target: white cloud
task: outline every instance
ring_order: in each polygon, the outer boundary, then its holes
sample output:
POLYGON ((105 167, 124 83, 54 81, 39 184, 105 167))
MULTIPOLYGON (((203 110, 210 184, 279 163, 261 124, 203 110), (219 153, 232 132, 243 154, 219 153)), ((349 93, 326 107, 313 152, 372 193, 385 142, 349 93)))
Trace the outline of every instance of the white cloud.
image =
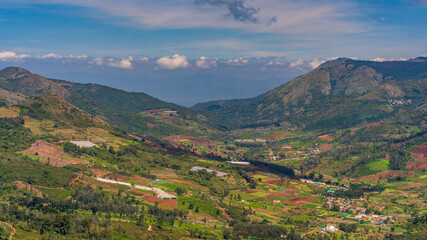
POLYGON ((21 60, 25 58, 29 58, 30 56, 31 55, 21 54, 16 54, 15 52, 7 51, 2 51, 4 52, 0 52, 0 61, 16 61, 21 60))
POLYGON ((107 64, 108 66, 113 67, 127 69, 131 69, 132 67, 132 65, 133 57, 130 56, 126 58, 122 58, 121 60, 117 60, 113 59, 112 58, 108 59, 107 64))
POLYGON ((405 58, 390 58, 388 59, 380 57, 375 57, 377 58, 370 59, 370 61, 380 62, 391 61, 406 61, 409 59, 405 58))
POLYGON ((54 53, 50 53, 45 55, 40 56, 36 56, 36 58, 47 59, 60 59, 64 57, 59 55, 58 55, 54 53))
POLYGON ((103 65, 104 61, 102 58, 96 58, 88 62, 90 64, 94 64, 99 66, 103 65))
POLYGON ((233 65, 243 65, 248 63, 248 59, 238 58, 233 60, 228 60, 227 63, 233 65))
POLYGON ((83 60, 88 58, 88 56, 86 55, 69 55, 65 57, 67 58, 83 60))
POLYGON ((134 60, 138 61, 142 61, 146 62, 150 60, 149 57, 145 56, 139 56, 134 58, 136 59, 134 60))
POLYGON ((318 59, 319 58, 317 58, 313 59, 310 63, 309 61, 309 64, 312 69, 318 68, 317 67, 326 62, 326 61, 318 59))
POLYGON ((190 66, 186 58, 187 57, 183 55, 181 56, 177 54, 176 54, 171 57, 167 56, 165 56, 163 57, 158 59, 156 62, 158 64, 159 68, 164 69, 171 70, 179 68, 186 68, 190 66))
POLYGON ((217 66, 216 63, 217 63, 215 59, 211 59, 203 56, 199 58, 201 59, 195 61, 196 66, 200 68, 207 69, 211 67, 215 67, 217 66))
POLYGON ((304 63, 305 62, 301 59, 299 59, 294 62, 290 63, 290 67, 293 68, 299 67, 303 65, 304 63))

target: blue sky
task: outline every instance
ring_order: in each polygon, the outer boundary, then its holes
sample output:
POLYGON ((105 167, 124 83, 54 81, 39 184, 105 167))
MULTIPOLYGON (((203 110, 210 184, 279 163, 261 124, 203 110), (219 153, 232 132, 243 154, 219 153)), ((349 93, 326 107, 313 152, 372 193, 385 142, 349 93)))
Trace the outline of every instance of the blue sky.
POLYGON ((159 98, 188 106, 203 101, 226 98, 250 97, 262 93, 312 69, 322 62, 335 57, 352 57, 360 59, 374 59, 378 61, 406 59, 427 54, 427 0, 421 0, 352 0, 331 1, 327 0, 166 0, 159 1, 145 0, 18 0, 9 1, 0 0, 0 67, 11 65, 25 67, 36 73, 77 82, 95 82, 127 90, 146 92, 159 98))

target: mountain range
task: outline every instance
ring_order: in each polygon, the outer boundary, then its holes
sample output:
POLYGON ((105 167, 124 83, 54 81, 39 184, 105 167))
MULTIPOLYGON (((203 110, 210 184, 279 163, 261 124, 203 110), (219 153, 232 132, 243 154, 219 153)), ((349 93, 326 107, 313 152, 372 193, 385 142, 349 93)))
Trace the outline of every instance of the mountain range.
POLYGON ((372 122, 377 121, 419 108, 417 111, 426 111, 427 63, 427 58, 420 57, 406 61, 379 62, 354 60, 346 58, 342 58, 327 62, 310 72, 284 84, 268 92, 253 98, 245 99, 214 101, 195 105, 193 108, 212 112, 234 123, 234 127, 241 128, 267 126, 295 126, 302 129, 329 129, 347 127, 366 122, 372 122))
POLYGON ((276 126, 284 128, 291 127, 310 130, 328 130, 348 127, 363 123, 384 120, 409 112, 416 115, 424 115, 426 111, 427 94, 427 58, 420 57, 406 61, 377 62, 354 60, 346 58, 341 58, 324 63, 314 70, 259 96, 247 99, 223 100, 197 104, 192 108, 186 108, 172 103, 168 103, 143 93, 128 92, 96 84, 82 84, 47 78, 30 72, 21 68, 11 67, 0 70, 0 97, 13 104, 21 104, 33 97, 48 93, 57 94, 75 106, 125 131, 142 134, 157 135, 183 134, 196 135, 205 135, 208 131, 276 126), (179 112, 179 117, 168 121, 154 117, 144 111, 160 111, 170 110, 179 112))

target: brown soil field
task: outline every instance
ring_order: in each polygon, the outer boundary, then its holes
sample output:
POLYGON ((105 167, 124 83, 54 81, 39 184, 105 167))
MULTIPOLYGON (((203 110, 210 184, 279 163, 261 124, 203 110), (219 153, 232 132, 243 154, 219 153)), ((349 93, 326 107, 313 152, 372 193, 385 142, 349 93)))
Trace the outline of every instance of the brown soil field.
POLYGON ((266 183, 271 184, 275 184, 281 182, 281 180, 279 179, 271 179, 273 180, 263 181, 266 183))
POLYGON ((40 140, 39 140, 29 148, 27 150, 23 151, 25 153, 34 154, 38 153, 38 155, 45 158, 52 157, 57 157, 63 153, 63 150, 59 147, 53 144, 40 140))
POLYGON ((368 128, 374 126, 381 126, 382 125, 381 122, 375 122, 371 123, 365 124, 359 127, 363 128, 368 128))
POLYGON ((104 170, 94 169, 90 169, 90 171, 97 176, 103 176, 111 173, 109 172, 104 170))
POLYGON ((177 199, 174 199, 170 200, 163 200, 158 203, 169 207, 176 207, 178 203, 178 200, 177 199))
POLYGON ((427 168, 427 164, 425 164, 417 162, 408 162, 406 163, 406 167, 408 170, 412 170, 417 169, 417 170, 427 168))
POLYGON ((280 133, 274 134, 268 137, 268 139, 273 139, 277 137, 283 136, 284 137, 289 135, 289 133, 287 132, 282 132, 284 133, 280 133))
POLYGON ((333 144, 323 144, 320 146, 320 150, 325 151, 331 151, 333 146, 333 144))
POLYGON ((80 159, 76 159, 66 160, 60 157, 59 156, 63 154, 63 150, 59 147, 51 143, 46 142, 41 140, 39 140, 35 143, 31 145, 33 146, 22 152, 39 156, 45 159, 41 161, 41 162, 50 164, 57 167, 61 167, 66 166, 72 164, 85 163, 80 159))
POLYGON ((148 195, 143 197, 144 200, 154 203, 157 202, 160 204, 170 207, 176 207, 178 203, 178 201, 177 199, 167 200, 160 199, 156 197, 151 195, 148 195))
POLYGON ((427 145, 423 145, 421 146, 420 146, 413 151, 414 157, 414 161, 416 162, 423 163, 427 163, 427 145))
POLYGON ((334 137, 330 135, 324 135, 317 137, 327 141, 330 141, 334 139, 334 137))

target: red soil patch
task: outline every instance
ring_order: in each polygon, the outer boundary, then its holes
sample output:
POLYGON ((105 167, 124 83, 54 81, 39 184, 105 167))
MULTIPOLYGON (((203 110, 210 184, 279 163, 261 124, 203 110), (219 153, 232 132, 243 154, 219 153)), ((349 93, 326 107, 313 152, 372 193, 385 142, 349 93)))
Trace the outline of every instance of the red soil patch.
POLYGON ((309 213, 309 212, 298 209, 293 209, 290 211, 301 214, 305 214, 309 213))
POLYGON ((73 164, 77 164, 84 163, 81 159, 77 159, 67 160, 60 158, 59 156, 64 153, 62 149, 59 147, 51 143, 46 142, 41 140, 36 141, 31 147, 24 151, 22 152, 39 156, 45 159, 40 162, 47 163, 54 166, 61 167, 73 164))
POLYGON ((330 141, 334 139, 334 137, 330 135, 324 135, 317 137, 327 141, 330 141))
POLYGON ((39 140, 29 148, 26 150, 22 152, 26 153, 33 154, 35 155, 36 153, 40 156, 46 158, 53 157, 57 157, 63 153, 63 150, 59 147, 53 144, 40 140, 39 140))
POLYGON ((177 199, 174 199, 170 200, 163 200, 158 203, 169 207, 176 207, 178 203, 178 200, 177 199))
POLYGON ((148 196, 144 196, 144 199, 150 202, 158 202, 162 201, 162 200, 156 197, 151 195, 146 195, 148 196))
POLYGON ((155 203, 155 202, 159 202, 157 203, 170 207, 176 207, 178 203, 178 201, 177 199, 167 200, 160 199, 156 197, 151 195, 143 196, 144 200, 155 203))
POLYGON ((325 151, 331 151, 333 146, 333 144, 323 144, 320 146, 320 150, 325 151))
POLYGON ((375 126, 381 126, 382 125, 381 122, 375 122, 371 123, 365 124, 359 127, 363 128, 367 128, 375 126))
POLYGON ((408 162, 406 163, 406 167, 408 170, 412 170, 417 169, 417 170, 427 168, 427 164, 420 163, 414 162, 408 162))
POLYGON ((281 180, 279 179, 274 179, 270 180, 264 182, 270 184, 275 184, 281 182, 281 180))
POLYGON ((278 134, 274 134, 268 137, 268 139, 272 139, 277 137, 281 135, 281 133, 276 133, 278 134))
POLYGON ((290 185, 288 186, 285 187, 289 190, 286 191, 297 191, 298 189, 293 185, 290 185))
POLYGON ((416 162, 423 163, 427 163, 427 145, 423 145, 421 146, 420 146, 413 151, 414 157, 414 161, 416 162))
POLYGON ((104 170, 94 169, 90 169, 90 171, 97 176, 103 176, 111 173, 109 172, 104 170))
POLYGON ((286 136, 290 134, 287 132, 284 132, 280 133, 274 134, 268 137, 268 139, 273 139, 277 137, 284 136, 286 136))

